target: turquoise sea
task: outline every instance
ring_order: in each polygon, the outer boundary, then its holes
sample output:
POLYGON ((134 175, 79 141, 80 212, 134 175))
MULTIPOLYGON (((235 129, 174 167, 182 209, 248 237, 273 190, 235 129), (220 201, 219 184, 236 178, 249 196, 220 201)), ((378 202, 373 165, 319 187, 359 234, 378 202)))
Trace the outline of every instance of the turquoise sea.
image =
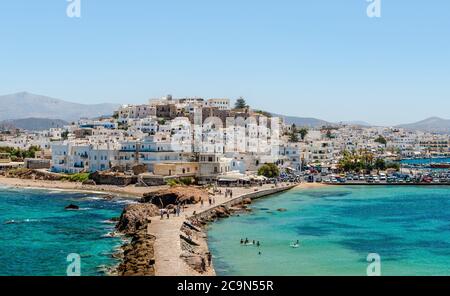
POLYGON ((214 264, 218 275, 365 275, 368 266, 367 257, 369 253, 378 253, 381 258, 381 275, 450 275, 450 187, 416 187, 350 186, 348 187, 327 187, 312 189, 297 189, 256 201, 252 206, 253 212, 218 221, 209 226, 209 246, 214 256, 214 264), (240 245, 240 238, 261 241, 261 247, 240 245), (290 248, 290 242, 300 240, 300 248, 290 248), (282 212, 276 210, 282 208, 288 211, 282 212))
POLYGON ((108 223, 108 219, 119 216, 124 206, 125 200, 106 201, 96 195, 84 193, 70 193, 57 191, 4 188, 0 189, 0 275, 62 275, 66 275, 66 270, 68 265, 67 256, 72 253, 78 253, 81 257, 81 275, 104 275, 99 266, 110 266, 118 263, 110 256, 114 249, 121 244, 121 238, 105 238, 104 235, 113 230, 114 224, 108 223), (75 204, 81 207, 79 211, 67 211, 63 208, 70 204, 75 204))
POLYGON ((450 158, 420 158, 416 159, 405 159, 401 161, 403 164, 420 165, 435 163, 450 163, 450 158))

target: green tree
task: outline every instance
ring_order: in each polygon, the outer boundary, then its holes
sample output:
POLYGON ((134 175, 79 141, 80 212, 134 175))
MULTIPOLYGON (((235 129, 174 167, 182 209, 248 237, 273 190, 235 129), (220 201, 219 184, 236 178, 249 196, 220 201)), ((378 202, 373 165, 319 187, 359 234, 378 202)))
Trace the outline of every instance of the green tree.
POLYGON ((235 109, 243 109, 248 107, 248 106, 244 98, 242 97, 241 97, 237 99, 235 103, 235 109))
POLYGON ((268 178, 274 178, 279 176, 280 175, 280 171, 277 165, 273 163, 265 163, 265 164, 261 166, 258 170, 258 175, 267 177, 268 178))
POLYGON ((377 170, 385 170, 386 168, 386 164, 384 160, 384 159, 379 158, 375 161, 374 168, 377 170))
POLYGON ((375 142, 385 145, 387 144, 387 140, 382 136, 380 135, 376 140, 375 138, 375 142))
POLYGON ((63 140, 67 140, 68 138, 69 132, 70 131, 66 130, 65 131, 61 133, 61 137, 63 140))
POLYGON ((400 163, 396 162, 389 162, 391 163, 387 163, 386 166, 387 169, 393 169, 397 171, 400 171, 400 163))
POLYGON ((34 158, 36 154, 36 152, 41 150, 39 146, 30 146, 27 150, 23 150, 19 148, 5 147, 0 147, 0 153, 8 153, 13 161, 24 160, 22 159, 29 158, 34 158))
POLYGON ((298 132, 297 128, 295 124, 293 124, 291 128, 291 133, 289 135, 289 141, 292 142, 299 142, 298 133, 298 132))
POLYGON ((308 134, 308 130, 305 128, 301 128, 298 132, 300 135, 302 140, 304 140, 307 134, 308 134))

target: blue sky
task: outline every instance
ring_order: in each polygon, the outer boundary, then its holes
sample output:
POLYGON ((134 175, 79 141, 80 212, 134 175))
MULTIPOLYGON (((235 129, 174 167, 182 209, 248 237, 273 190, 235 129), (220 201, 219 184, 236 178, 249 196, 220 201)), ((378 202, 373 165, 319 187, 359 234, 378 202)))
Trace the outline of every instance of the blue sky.
POLYGON ((81 19, 68 18, 65 12, 67 4, 66 0, 2 0, 0 4, 0 94, 27 91, 82 103, 112 102, 119 103, 135 103, 146 102, 148 98, 171 94, 176 96, 228 97, 233 99, 243 95, 253 107, 288 115, 315 117, 331 121, 363 120, 376 124, 392 124, 416 121, 431 116, 450 117, 450 0, 382 0, 382 18, 370 19, 366 14, 367 0, 281 0, 277 1, 235 0, 220 1, 202 0, 132 0, 124 1, 102 0, 82 0, 81 19))

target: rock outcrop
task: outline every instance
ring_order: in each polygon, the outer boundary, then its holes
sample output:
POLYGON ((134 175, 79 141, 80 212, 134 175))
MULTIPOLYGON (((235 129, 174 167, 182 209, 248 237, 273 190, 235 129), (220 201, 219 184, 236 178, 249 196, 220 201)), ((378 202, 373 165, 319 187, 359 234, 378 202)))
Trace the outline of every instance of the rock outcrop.
POLYGON ((103 172, 98 172, 98 171, 92 174, 91 175, 91 179, 98 185, 108 185, 123 186, 127 186, 131 184, 135 184, 137 180, 137 177, 129 175, 127 175, 123 173, 107 171, 103 172))
POLYGON ((91 186, 95 186, 96 184, 97 183, 93 180, 86 180, 82 182, 82 185, 91 186))
POLYGON ((178 186, 158 191, 145 194, 141 201, 145 203, 151 203, 163 208, 167 207, 169 205, 174 205, 179 203, 192 204, 198 203, 202 200, 207 201, 208 199, 208 192, 200 187, 188 186, 178 186))
POLYGON ((209 254, 206 238, 207 237, 204 229, 197 227, 190 223, 185 222, 181 229, 181 236, 180 234, 181 246, 183 251, 180 257, 194 270, 200 274, 203 274, 208 271, 211 267, 208 263, 208 252, 209 254))
POLYGON ((120 276, 155 276, 154 245, 155 237, 147 233, 146 226, 132 234, 132 239, 130 243, 125 245, 122 247, 123 253, 123 258, 115 273, 120 276))
POLYGON ((245 198, 242 202, 242 204, 247 205, 253 204, 252 203, 252 202, 251 198, 245 198))
POLYGON ((159 208, 152 204, 133 204, 127 206, 123 211, 119 220, 118 224, 116 225, 116 229, 121 232, 127 234, 133 234, 148 223, 148 218, 159 215, 159 208))
POLYGON ((72 204, 71 204, 67 206, 66 205, 65 210, 79 210, 79 206, 72 204))
POLYGON ((34 180, 58 181, 62 179, 63 175, 47 172, 37 170, 22 168, 21 169, 17 169, 11 170, 5 173, 6 177, 23 179, 34 180))

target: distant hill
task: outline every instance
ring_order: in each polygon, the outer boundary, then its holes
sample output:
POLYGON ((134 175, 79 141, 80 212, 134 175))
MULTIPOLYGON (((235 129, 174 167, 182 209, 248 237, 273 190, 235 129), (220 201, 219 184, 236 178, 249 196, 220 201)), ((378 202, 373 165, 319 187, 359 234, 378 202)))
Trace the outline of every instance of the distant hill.
POLYGON ((273 114, 271 115, 276 116, 284 119, 285 123, 290 125, 294 124, 299 127, 314 127, 312 128, 319 127, 333 125, 335 124, 320 119, 303 117, 287 116, 277 114, 273 114))
POLYGON ((68 124, 68 122, 58 119, 35 118, 27 118, 23 119, 8 120, 0 122, 0 126, 7 126, 12 127, 17 129, 21 129, 31 131, 38 131, 47 130, 51 128, 59 128, 64 126, 68 124))
POLYGON ((432 117, 415 123, 399 125, 397 127, 406 129, 411 130, 416 130, 435 133, 450 133, 450 120, 444 119, 437 117, 432 117))
POLYGON ((115 110, 117 110, 120 105, 114 104, 96 104, 92 105, 73 103, 54 98, 23 92, 14 94, 1 96, 0 97, 0 121, 25 118, 46 118, 59 119, 69 121, 75 121, 84 117, 90 118, 105 115, 112 115, 115 110))

